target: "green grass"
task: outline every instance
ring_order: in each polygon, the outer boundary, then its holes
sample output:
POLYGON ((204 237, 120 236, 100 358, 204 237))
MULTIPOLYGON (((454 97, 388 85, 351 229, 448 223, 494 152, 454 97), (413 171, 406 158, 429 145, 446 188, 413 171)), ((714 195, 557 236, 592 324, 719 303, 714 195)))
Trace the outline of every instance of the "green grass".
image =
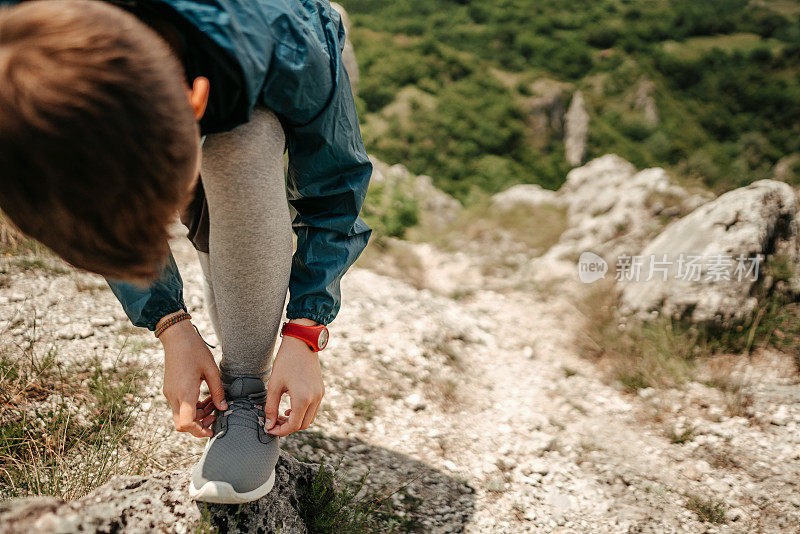
POLYGON ((612 379, 617 381, 627 390, 633 392, 643 388, 661 386, 674 386, 682 383, 692 376, 693 361, 697 352, 695 348, 702 341, 698 333, 680 328, 671 320, 663 320, 621 329, 616 307, 618 296, 612 286, 599 285, 587 298, 582 307, 586 321, 581 342, 585 354, 601 361, 612 379))
POLYGON ((7 256, 28 255, 50 255, 49 251, 45 246, 21 233, 8 219, 4 213, 0 212, 0 254, 7 256))
POLYGON ((342 0, 354 23, 351 35, 360 66, 358 110, 367 149, 388 163, 403 162, 415 174, 429 174, 438 187, 466 202, 477 190, 492 193, 522 181, 557 188, 569 168, 565 160, 561 124, 536 110, 534 81, 547 79, 563 84, 565 107, 574 90, 583 90, 591 119, 588 157, 614 152, 640 167, 659 166, 718 190, 730 189, 770 175, 771 167, 782 156, 800 151, 797 125, 800 118, 800 9, 796 1, 707 0, 703 2, 631 0, 578 1, 567 8, 557 0, 511 0, 496 2, 342 0), (660 122, 648 126, 633 104, 638 79, 651 79, 660 122))
POLYGON ((70 271, 61 266, 60 262, 55 258, 47 258, 39 256, 27 257, 14 257, 13 264, 24 271, 36 271, 42 273, 53 275, 57 275, 68 274, 70 271))
POLYGON ((200 522, 194 529, 194 534, 216 534, 220 530, 212 523, 212 516, 207 503, 204 502, 200 511, 201 515, 200 522))
MULTIPOLYGON (((773 283, 770 289, 758 284, 754 291, 759 304, 753 316, 733 328, 721 328, 662 317, 646 322, 631 321, 621 322, 617 309, 618 295, 614 287, 607 284, 598 284, 580 304, 585 319, 581 341, 581 347, 585 354, 600 361, 607 371, 609 377, 631 392, 650 387, 673 387, 695 378, 698 370, 697 364, 710 356, 722 354, 733 354, 746 356, 756 349, 773 348, 794 356, 797 365, 800 370, 800 307, 786 287, 792 274, 787 257, 771 256, 763 267, 760 279, 771 278, 773 283)), ((730 415, 747 415, 750 399, 741 384, 721 376, 707 384, 720 388, 725 393, 730 415)))
POLYGON ((333 468, 326 467, 323 460, 309 490, 305 502, 300 503, 301 513, 308 529, 313 534, 358 534, 380 532, 411 532, 418 526, 413 519, 403 518, 392 513, 388 498, 403 488, 381 493, 367 492, 365 486, 369 474, 369 470, 356 481, 348 484, 342 481, 338 475, 341 467, 341 461, 333 468))
POLYGON ((671 443, 676 444, 683 444, 688 442, 692 440, 696 433, 696 428, 691 426, 679 431, 677 431, 674 429, 669 430, 668 437, 671 443))
POLYGON ((353 400, 352 406, 355 416, 365 421, 369 421, 373 419, 376 413, 376 408, 375 403, 372 399, 358 398, 353 400))
POLYGON ((663 41, 663 49, 668 53, 685 60, 702 58, 701 57, 715 48, 729 53, 734 52, 746 53, 764 47, 775 52, 780 51, 781 42, 773 39, 765 39, 754 33, 743 32, 733 34, 709 36, 701 36, 689 38, 681 42, 671 41, 663 41))
POLYGON ((726 522, 726 512, 727 508, 725 504, 719 501, 693 494, 686 496, 687 500, 686 505, 687 509, 695 513, 700 520, 707 523, 722 524, 726 522))
MULTIPOLYGON (((0 211, 0 257, 8 258, 10 264, 23 271, 35 271, 53 275, 67 274, 69 271, 61 260, 55 257, 49 249, 37 241, 28 237, 15 228, 4 214, 0 211)), ((3 268, 2 274, 6 274, 7 269, 3 268)))
POLYGON ((800 4, 795 0, 760 0, 752 2, 754 3, 752 4, 765 6, 785 16, 794 16, 800 14, 800 4))
MULTIPOLYGON (((519 204, 506 209, 498 209, 487 195, 478 195, 472 203, 459 212, 455 220, 444 228, 434 232, 424 227, 412 228, 407 235, 410 240, 431 242, 443 250, 454 252, 476 243, 491 247, 502 239, 512 242, 528 255, 535 256, 540 255, 556 243, 567 226, 566 210, 558 206, 542 205, 535 207, 519 204)), ((495 258, 494 264, 502 264, 503 258, 495 258)))
POLYGON ((56 345, 40 345, 36 340, 36 326, 34 321, 26 341, 19 345, 6 341, 0 353, 0 495, 4 498, 31 495, 54 495, 66 499, 78 498, 105 482, 116 473, 138 474, 148 459, 129 434, 133 426, 138 400, 138 384, 142 379, 142 370, 117 360, 111 369, 104 368, 100 359, 92 358, 70 362, 60 361, 56 345))
POLYGON ((419 221, 419 212, 418 203, 413 192, 414 184, 412 180, 400 180, 392 181, 388 179, 383 182, 373 181, 368 188, 367 197, 361 215, 364 220, 373 230, 375 238, 392 237, 402 238, 408 228, 416 225, 419 221))

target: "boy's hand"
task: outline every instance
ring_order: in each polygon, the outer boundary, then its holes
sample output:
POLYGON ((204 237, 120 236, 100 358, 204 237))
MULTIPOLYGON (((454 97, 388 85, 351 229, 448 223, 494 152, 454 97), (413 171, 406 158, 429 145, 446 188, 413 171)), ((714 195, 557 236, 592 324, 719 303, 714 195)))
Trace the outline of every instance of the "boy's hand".
POLYGON ((197 437, 211 437, 213 433, 210 427, 214 420, 213 410, 215 406, 220 410, 228 409, 218 367, 206 345, 189 320, 184 320, 166 329, 159 338, 164 348, 165 356, 164 383, 163 392, 172 409, 175 428, 181 432, 188 432, 197 437), (204 380, 208 386, 211 396, 199 403, 200 384, 204 380))
MULTIPOLYGON (((270 434, 283 437, 295 431, 308 428, 314 421, 324 393, 324 387, 318 355, 302 340, 284 335, 274 361, 271 374, 267 385, 268 393, 265 407, 266 419, 265 427, 270 434), (289 393, 291 409, 285 413, 289 416, 288 420, 278 414, 280 400, 284 393, 289 393)), ((312 321, 299 319, 294 321, 303 324, 317 324, 312 321)))

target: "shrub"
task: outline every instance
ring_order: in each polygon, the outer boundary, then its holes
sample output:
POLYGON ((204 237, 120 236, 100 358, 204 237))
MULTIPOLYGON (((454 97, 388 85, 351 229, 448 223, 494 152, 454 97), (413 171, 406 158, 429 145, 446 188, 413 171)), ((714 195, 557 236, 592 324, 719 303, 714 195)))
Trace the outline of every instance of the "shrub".
POLYGON ((616 27, 605 25, 599 25, 599 26, 590 31, 587 36, 587 42, 592 46, 599 48, 609 48, 613 46, 621 36, 622 32, 616 27))
POLYGON ((407 229, 418 223, 419 215, 418 203, 413 194, 413 184, 402 180, 388 181, 372 182, 369 187, 361 215, 367 224, 372 228, 376 237, 394 237, 403 238, 407 229))
POLYGON ((534 132, 524 112, 532 96, 525 89, 531 80, 542 77, 568 81, 584 91, 597 111, 591 122, 589 157, 614 152, 640 166, 667 166, 685 177, 698 174, 698 162, 704 165, 705 182, 721 190, 764 177, 764 168, 786 154, 800 151, 800 87, 795 80, 800 60, 800 18, 784 16, 765 2, 757 4, 744 0, 710 0, 703 2, 630 0, 620 4, 612 0, 582 3, 580 7, 565 12, 557 0, 508 0, 501 3, 344 0, 355 23, 352 35, 361 70, 362 115, 379 115, 405 85, 414 85, 429 93, 438 104, 435 112, 417 110, 407 122, 366 133, 367 148, 386 161, 404 163, 416 173, 432 175, 438 186, 464 200, 473 187, 495 187, 513 175, 517 182, 537 181, 550 187, 562 183, 567 165, 555 131, 534 132), (648 76, 657 86, 661 136, 636 120, 616 120, 602 109, 627 107, 631 86, 642 76, 648 76), (762 164, 752 166, 736 152, 738 140, 748 132, 763 135, 770 143, 762 164), (489 156, 499 179, 491 180, 483 156, 489 156))

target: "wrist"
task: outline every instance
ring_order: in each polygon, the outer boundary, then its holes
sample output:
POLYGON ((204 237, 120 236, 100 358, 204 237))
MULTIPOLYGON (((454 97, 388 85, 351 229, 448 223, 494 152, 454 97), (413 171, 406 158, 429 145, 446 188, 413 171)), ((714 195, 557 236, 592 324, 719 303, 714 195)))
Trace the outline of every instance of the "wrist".
POLYGON ((315 326, 322 323, 319 323, 313 320, 306 318, 294 318, 296 319, 292 319, 288 320, 289 323, 300 324, 300 325, 311 326, 315 326))
POLYGON ((300 357, 300 361, 304 361, 310 358, 318 361, 319 353, 312 350, 308 344, 304 341, 290 336, 283 336, 277 355, 284 354, 287 356, 300 357))
POLYGON ((193 327, 191 321, 191 316, 186 312, 182 310, 169 314, 163 317, 156 325, 155 332, 156 336, 162 343, 162 345, 166 345, 178 337, 184 335, 188 331, 193 331, 193 327))

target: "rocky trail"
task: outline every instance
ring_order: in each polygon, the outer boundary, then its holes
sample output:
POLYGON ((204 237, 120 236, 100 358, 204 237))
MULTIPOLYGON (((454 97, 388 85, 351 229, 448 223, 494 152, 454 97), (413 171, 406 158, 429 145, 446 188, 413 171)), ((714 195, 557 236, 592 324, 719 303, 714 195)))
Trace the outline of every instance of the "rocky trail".
MULTIPOLYGON (((368 491, 388 491, 396 516, 406 530, 420 532, 797 532, 800 524, 800 391, 797 373, 783 354, 757 350, 732 371, 741 374, 749 404, 748 416, 729 416, 723 392, 695 381, 678 388, 644 389, 633 395, 607 380, 601 365, 581 355, 582 315, 577 304, 589 288, 577 280, 574 261, 556 258, 526 259, 500 275, 486 272, 487 247, 465 248, 452 256, 424 242, 408 245, 428 257, 426 279, 444 279, 448 284, 414 285, 357 264, 342 281, 343 307, 332 327, 332 339, 322 359, 327 394, 314 427, 283 440, 283 448, 300 459, 337 465, 345 479, 356 479, 369 468, 368 491)), ((60 360, 77 361, 88 356, 107 359, 106 369, 135 362, 145 370, 144 399, 137 408, 137 423, 150 455, 145 474, 193 465, 202 448, 202 441, 172 431, 168 408, 161 394, 161 352, 150 333, 132 328, 101 278, 74 271, 50 258, 37 263, 6 256, 0 294, 3 346, 17 346, 33 337, 39 344, 57 346, 60 360)), ((199 265, 187 240, 175 239, 173 249, 185 282, 187 304, 200 330, 211 344, 216 342, 202 303, 199 265)), ((175 531, 194 531, 186 521, 173 524, 175 531)))
MULTIPOLYGON (((343 283, 346 305, 335 323, 337 333, 324 360, 327 392, 324 407, 312 432, 300 432, 285 441, 285 449, 312 461, 345 459, 346 469, 358 476, 369 466, 371 487, 402 488, 392 496, 397 509, 421 532, 622 532, 791 531, 800 521, 798 426, 800 399, 797 386, 768 367, 763 383, 754 385, 757 405, 780 401, 786 421, 770 422, 720 416, 722 400, 697 383, 685 391, 654 392, 632 397, 604 383, 600 369, 580 357, 574 340, 580 314, 565 295, 576 291, 576 287, 551 290, 544 296, 524 291, 479 289, 457 301, 363 269, 354 268, 343 283), (691 494, 726 503, 728 523, 718 526, 703 523, 685 505, 691 494), (666 430, 677 424, 694 424, 698 430, 686 444, 671 443, 666 430)), ((53 334, 71 352, 100 349, 113 342, 115 328, 128 332, 107 290, 88 293, 73 289, 89 276, 69 272, 44 277, 25 271, 12 276, 13 282, 2 290, 3 314, 32 305, 58 317, 60 309, 73 311, 68 324, 53 334), (114 324, 91 327, 96 333, 80 332, 83 313, 96 318, 100 311, 114 317, 114 324)), ((147 346, 138 357, 148 360, 153 380, 149 422, 156 421, 167 441, 159 446, 162 464, 191 464, 202 443, 169 430, 168 411, 158 392, 160 385, 159 351, 143 334, 147 346)), ((175 251, 187 284, 188 303, 203 333, 211 332, 200 300, 199 272, 188 244, 177 241, 175 251)), ((577 285, 576 281, 561 278, 551 283, 561 286, 577 285)))
MULTIPOLYGON (((576 328, 582 318, 567 296, 578 288, 552 290, 550 298, 528 292, 479 290, 457 303, 443 302, 437 312, 408 310, 415 318, 408 335, 416 331, 424 343, 426 327, 438 313, 446 326, 443 336, 458 339, 448 350, 459 355, 443 375, 456 384, 454 395, 443 404, 429 401, 421 411, 413 399, 398 405, 386 398, 368 427, 369 441, 420 459, 474 488, 474 500, 461 500, 473 508, 464 529, 469 532, 646 532, 767 531, 797 528, 799 513, 796 481, 799 470, 797 392, 795 379, 776 377, 773 366, 761 379, 768 382, 763 398, 756 396, 756 409, 769 410, 776 397, 767 392, 782 382, 784 391, 777 396, 795 418, 790 427, 771 424, 767 413, 763 423, 721 416, 724 401, 701 384, 692 384, 688 391, 647 392, 636 397, 605 384, 599 369, 581 357, 575 345, 576 328), (717 527, 702 523, 685 505, 692 496, 725 503, 729 524, 717 527), (689 425, 696 430, 688 443, 671 443, 669 431, 676 425, 689 425)), ((462 527, 447 516, 453 502, 424 519, 425 531, 457 531, 462 527)), ((394 281, 372 280, 374 274, 358 271, 345 286, 358 302, 364 299, 358 288, 374 288, 394 281)), ((419 394, 437 397, 428 385, 421 385, 419 394)), ((552 282, 561 286, 577 283, 564 278, 552 282)), ((414 302, 432 302, 424 291, 414 302)), ((401 293, 395 299, 409 298, 401 293)))

